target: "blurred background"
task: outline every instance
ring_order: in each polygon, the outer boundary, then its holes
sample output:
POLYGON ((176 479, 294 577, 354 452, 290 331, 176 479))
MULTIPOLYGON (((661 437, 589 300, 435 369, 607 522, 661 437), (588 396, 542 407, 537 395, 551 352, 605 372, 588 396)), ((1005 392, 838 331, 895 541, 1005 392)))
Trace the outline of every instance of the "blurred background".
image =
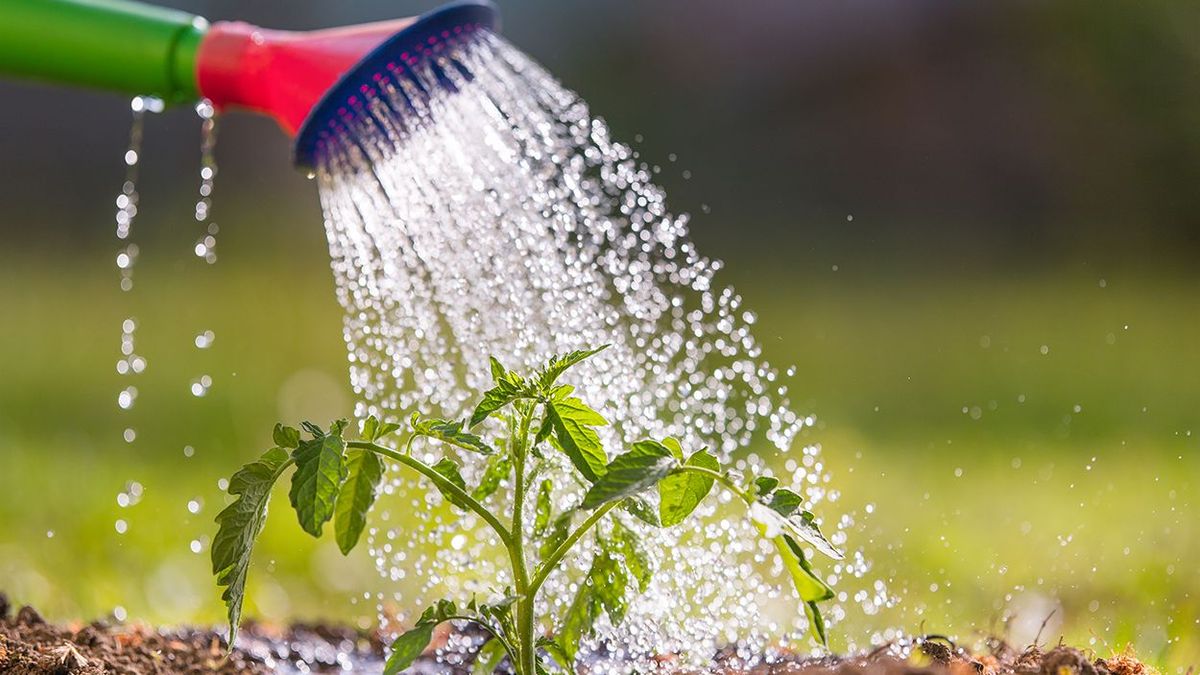
MULTIPOLYGON (((659 173, 675 210, 693 212, 693 236, 756 310, 769 359, 798 366, 797 407, 821 420, 805 440, 821 443, 844 509, 857 513, 861 546, 899 602, 869 617, 848 597, 835 645, 860 644, 889 626, 969 637, 990 631, 1029 641, 1049 615, 1042 640, 1068 639, 1103 655, 1128 643, 1172 673, 1200 661, 1200 504, 1200 90, 1200 4, 1160 0, 1137 3, 1033 2, 706 0, 502 1, 506 36, 580 93, 659 173)), ((218 621, 222 608, 207 570, 207 546, 222 499, 217 482, 267 445, 274 421, 349 414, 352 402, 315 186, 290 167, 290 142, 269 120, 237 114, 221 116, 212 220, 220 225, 215 265, 192 254, 203 228, 192 217, 200 179, 199 119, 186 105, 147 117, 133 239, 141 249, 131 292, 120 291, 114 218, 132 117, 125 97, 0 80, 0 589, 60 620, 110 614, 156 622, 218 621), (144 373, 121 377, 122 322, 131 318, 144 373), (139 393, 131 409, 120 409, 117 395, 132 383, 139 393)), ((373 623, 373 602, 354 601, 380 585, 366 554, 343 559, 331 541, 313 543, 287 518, 267 526, 248 612, 271 619, 330 617, 373 623)), ((210 17, 303 29, 416 14, 435 2, 175 0, 169 4, 210 17)))

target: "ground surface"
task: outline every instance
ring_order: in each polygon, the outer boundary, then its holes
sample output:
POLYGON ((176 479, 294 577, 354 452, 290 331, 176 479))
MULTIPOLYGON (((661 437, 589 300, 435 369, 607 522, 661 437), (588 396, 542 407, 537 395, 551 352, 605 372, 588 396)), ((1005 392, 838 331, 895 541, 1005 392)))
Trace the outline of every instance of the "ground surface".
MULTIPOLYGON (((284 630, 272 630, 255 623, 247 625, 237 648, 227 656, 220 635, 213 630, 189 628, 156 630, 145 627, 95 622, 84 625, 57 625, 46 622, 33 608, 25 606, 13 612, 6 598, 0 594, 0 672, 9 675, 72 675, 209 673, 234 674, 334 672, 379 672, 383 650, 381 641, 353 629, 333 626, 296 625, 284 630)), ((847 657, 779 657, 770 665, 742 667, 731 652, 716 654, 710 673, 845 675, 1147 675, 1154 672, 1129 654, 1099 660, 1082 651, 1061 645, 1045 650, 1035 647, 1018 650, 997 641, 990 644, 987 653, 971 654, 939 636, 886 644, 867 654, 847 657)), ((429 655, 413 666, 418 673, 467 673, 466 668, 439 664, 429 655)))

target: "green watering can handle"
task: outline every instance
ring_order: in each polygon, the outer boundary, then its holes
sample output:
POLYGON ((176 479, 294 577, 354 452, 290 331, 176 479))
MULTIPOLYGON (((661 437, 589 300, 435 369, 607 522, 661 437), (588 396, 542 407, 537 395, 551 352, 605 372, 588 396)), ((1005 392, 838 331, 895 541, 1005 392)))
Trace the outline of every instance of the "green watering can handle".
POLYGON ((0 0, 0 73, 45 80, 57 83, 83 85, 136 95, 154 95, 173 103, 199 98, 196 73, 196 53, 208 26, 204 19, 187 13, 124 0, 0 0))

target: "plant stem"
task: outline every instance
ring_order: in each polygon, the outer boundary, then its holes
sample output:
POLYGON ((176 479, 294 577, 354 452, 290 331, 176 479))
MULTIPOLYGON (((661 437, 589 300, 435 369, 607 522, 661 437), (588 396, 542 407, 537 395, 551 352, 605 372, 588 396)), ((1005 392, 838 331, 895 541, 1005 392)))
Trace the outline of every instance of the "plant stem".
POLYGON ((529 405, 524 409, 520 406, 514 407, 520 413, 520 420, 512 440, 514 463, 515 489, 511 530, 513 535, 512 554, 518 599, 516 614, 520 664, 515 664, 517 675, 534 675, 536 667, 536 644, 534 636, 534 608, 535 592, 531 590, 525 556, 523 515, 526 486, 525 465, 527 454, 528 435, 533 415, 534 405, 529 405))
POLYGON ((552 552, 539 566, 531 583, 531 592, 536 593, 561 560, 579 539, 606 515, 610 511, 620 503, 615 501, 606 504, 597 509, 552 552))
POLYGON ((432 468, 413 457, 371 442, 361 441, 346 441, 347 447, 368 450, 387 457, 418 471, 445 492, 452 494, 489 524, 496 533, 505 547, 512 550, 513 537, 502 523, 468 493, 447 479, 432 468))

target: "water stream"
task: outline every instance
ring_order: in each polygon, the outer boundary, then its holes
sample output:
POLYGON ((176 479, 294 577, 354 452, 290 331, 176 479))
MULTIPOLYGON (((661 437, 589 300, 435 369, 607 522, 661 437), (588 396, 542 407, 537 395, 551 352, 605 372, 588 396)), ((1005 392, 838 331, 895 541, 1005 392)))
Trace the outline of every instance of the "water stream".
MULTIPOLYGON (((339 300, 345 310, 344 332, 359 412, 402 418, 413 409, 452 417, 467 414, 474 393, 489 388, 488 355, 516 368, 529 368, 554 353, 611 343, 611 348, 571 373, 589 403, 613 421, 604 439, 611 457, 637 438, 674 435, 688 448, 709 447, 747 472, 770 465, 776 474, 800 488, 833 541, 851 551, 845 563, 824 565, 841 594, 830 612, 833 624, 848 611, 874 611, 890 600, 883 583, 866 579, 870 567, 846 535, 855 519, 842 511, 818 447, 797 438, 815 421, 788 404, 789 376, 766 362, 753 329, 756 317, 735 291, 716 280, 721 263, 701 254, 689 237, 688 215, 669 212, 665 195, 629 146, 616 141, 583 100, 498 36, 484 33, 438 52, 430 62, 384 74, 356 104, 362 109, 322 144, 323 159, 316 170, 339 300)), ((693 526, 645 533, 656 544, 658 572, 649 591, 632 599, 626 622, 617 629, 603 622, 594 651, 607 641, 626 670, 654 670, 653 655, 679 651, 686 662, 703 663, 719 647, 739 640, 749 654, 779 644, 807 645, 805 620, 787 578, 745 516, 712 499, 693 526)), ((391 606, 415 611, 444 594, 494 593, 509 580, 499 551, 441 514, 439 495, 409 488, 410 476, 394 470, 368 540, 379 571, 405 591, 375 598, 384 613, 391 606), (415 527, 431 532, 444 552, 436 556, 415 527)), ((563 612, 587 560, 586 551, 548 584, 542 609, 563 612)), ((561 492, 560 509, 579 499, 581 488, 561 492)), ((467 481, 475 480, 481 467, 467 458, 467 481)), ((567 486, 565 464, 551 468, 567 486)), ((435 460, 441 449, 417 449, 435 460)))

